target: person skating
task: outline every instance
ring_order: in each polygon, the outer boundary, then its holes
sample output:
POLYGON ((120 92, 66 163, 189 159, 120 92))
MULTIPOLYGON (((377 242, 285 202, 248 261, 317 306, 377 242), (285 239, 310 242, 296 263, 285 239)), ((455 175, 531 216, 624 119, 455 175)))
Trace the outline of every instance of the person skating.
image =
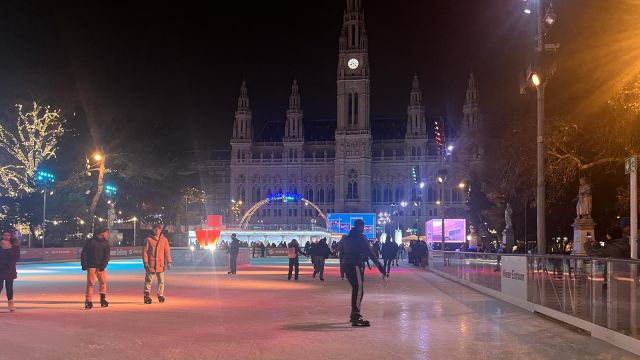
POLYGON ((390 235, 387 235, 385 243, 382 246, 382 255, 384 263, 385 273, 386 277, 388 278, 390 274, 390 271, 392 263, 396 257, 398 250, 398 245, 392 240, 390 235))
POLYGON ((157 224, 152 227, 152 234, 145 239, 143 250, 143 261, 145 270, 144 301, 145 304, 151 304, 152 302, 150 295, 154 274, 157 279, 157 297, 160 304, 165 302, 164 292, 165 288, 165 267, 170 270, 172 266, 172 261, 168 239, 162 235, 162 225, 157 224))
POLYGON ((303 252, 302 252, 296 239, 293 239, 288 245, 288 257, 289 261, 288 274, 288 280, 291 280, 293 270, 295 269, 295 275, 294 279, 298 281, 299 275, 299 255, 307 255, 303 252))
POLYGON ((331 251, 327 243, 326 238, 322 238, 316 245, 315 247, 312 247, 313 253, 314 273, 313 277, 315 278, 316 273, 319 274, 320 281, 324 281, 324 271, 325 261, 331 253, 331 251))
POLYGON ((12 237, 13 233, 11 229, 3 229, 2 234, 2 238, 0 242, 0 294, 4 287, 6 287, 6 293, 8 304, 8 310, 11 312, 15 311, 15 305, 13 299, 14 295, 13 286, 14 281, 17 277, 16 264, 20 256, 20 251, 18 239, 12 237))
POLYGON ((343 235, 336 245, 336 251, 338 255, 339 259, 339 267, 341 279, 344 280, 345 277, 343 265, 343 258, 344 256, 343 247, 345 235, 343 235))
POLYGON ((87 280, 85 296, 85 309, 91 309, 93 306, 92 300, 93 296, 94 286, 97 278, 99 284, 100 302, 101 308, 110 306, 106 299, 107 289, 107 267, 110 257, 109 230, 103 226, 97 226, 94 230, 94 234, 92 238, 87 241, 83 247, 81 253, 81 263, 82 269, 87 271, 87 280))
POLYGON ((364 222, 361 218, 354 221, 354 227, 350 230, 349 235, 345 238, 343 247, 344 255, 343 263, 345 274, 352 288, 351 299, 351 313, 350 320, 353 327, 363 327, 370 326, 370 322, 362 318, 361 311, 361 304, 363 296, 364 266, 365 259, 371 259, 377 267, 380 273, 384 275, 385 270, 369 246, 367 238, 363 235, 364 229, 364 222))
POLYGON ((227 251, 229 255, 229 269, 228 274, 236 274, 237 266, 237 259, 239 252, 240 246, 240 242, 237 238, 237 236, 234 232, 231 236, 231 242, 227 251))

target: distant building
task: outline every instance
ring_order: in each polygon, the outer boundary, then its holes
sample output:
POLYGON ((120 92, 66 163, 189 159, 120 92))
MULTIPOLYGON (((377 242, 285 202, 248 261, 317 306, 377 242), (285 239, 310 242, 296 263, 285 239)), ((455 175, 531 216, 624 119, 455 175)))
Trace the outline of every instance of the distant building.
MULTIPOLYGON (((464 217, 466 213, 464 190, 459 187, 460 183, 467 180, 469 163, 481 159, 481 150, 477 143, 477 130, 480 125, 475 79, 472 73, 469 78, 462 124, 458 132, 460 147, 453 163, 446 148, 457 139, 445 139, 443 155, 434 138, 436 120, 444 133, 442 118, 427 118, 418 77, 414 76, 410 89, 406 119, 372 119, 370 115, 370 80, 367 33, 360 0, 347 0, 339 42, 339 52, 337 72, 337 119, 314 121, 304 120, 299 84, 294 79, 285 122, 269 122, 260 133, 254 133, 247 83, 242 83, 234 122, 228 176, 223 168, 224 162, 203 162, 198 165, 210 169, 208 175, 219 177, 213 182, 217 190, 208 189, 207 193, 221 198, 211 199, 210 210, 229 209, 230 199, 243 201, 242 211, 246 211, 251 205, 273 193, 280 192, 294 192, 315 203, 325 212, 397 212, 390 217, 394 227, 399 222, 404 228, 416 225, 424 232, 424 221, 441 216, 441 208, 438 204, 440 187, 435 181, 437 170, 443 166, 441 159, 445 158, 444 165, 449 171, 445 194, 446 214, 452 217, 464 217)), ((252 219, 250 223, 279 224, 308 224, 314 219, 320 221, 312 208, 299 203, 274 203, 262 207, 252 219)))

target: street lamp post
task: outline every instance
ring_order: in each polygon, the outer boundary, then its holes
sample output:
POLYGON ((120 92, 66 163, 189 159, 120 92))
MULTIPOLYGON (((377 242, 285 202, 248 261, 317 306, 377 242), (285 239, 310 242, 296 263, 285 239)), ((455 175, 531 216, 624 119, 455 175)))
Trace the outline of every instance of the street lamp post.
MULTIPOLYGON (((542 58, 545 50, 557 50, 558 44, 545 44, 545 37, 547 30, 556 22, 556 15, 550 3, 548 7, 545 7, 545 0, 536 0, 535 16, 536 20, 536 39, 535 54, 536 52, 535 70, 526 74, 528 82, 535 87, 537 94, 537 128, 536 147, 537 163, 536 170, 537 174, 536 179, 536 186, 537 246, 538 254, 546 254, 546 224, 545 217, 546 195, 544 171, 545 165, 545 156, 544 133, 545 126, 544 103, 545 99, 544 94, 546 84, 553 72, 553 68, 542 69, 542 58)), ((525 14, 532 14, 532 9, 525 3, 525 14)))
POLYGON ((46 208, 48 188, 47 187, 49 182, 55 182, 55 176, 49 172, 43 171, 39 171, 37 174, 37 180, 42 183, 44 188, 43 193, 43 207, 42 230, 42 248, 46 247, 45 246, 46 220, 46 208))

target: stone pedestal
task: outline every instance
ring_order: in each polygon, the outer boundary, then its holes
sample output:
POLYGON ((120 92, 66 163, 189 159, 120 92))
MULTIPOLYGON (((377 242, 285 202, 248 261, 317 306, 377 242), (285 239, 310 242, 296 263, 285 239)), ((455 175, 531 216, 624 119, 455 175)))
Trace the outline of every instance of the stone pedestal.
POLYGON ((584 251, 583 244, 591 239, 595 239, 595 233, 594 231, 596 223, 590 218, 585 218, 583 219, 576 219, 572 225, 574 229, 573 248, 572 255, 586 255, 584 251))
POLYGON ((511 252, 515 242, 515 239, 514 232, 512 228, 508 228, 503 230, 502 235, 502 241, 505 248, 505 252, 511 252))

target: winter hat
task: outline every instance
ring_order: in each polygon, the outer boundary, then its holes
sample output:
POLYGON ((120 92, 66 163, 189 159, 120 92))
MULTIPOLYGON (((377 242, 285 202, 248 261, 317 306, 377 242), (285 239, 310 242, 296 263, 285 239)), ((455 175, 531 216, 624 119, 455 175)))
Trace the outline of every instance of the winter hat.
POLYGON ((106 226, 98 225, 94 228, 94 236, 100 235, 101 234, 108 230, 108 228, 106 226))
POLYGON ((630 219, 629 217, 625 217, 620 219, 620 226, 623 230, 625 228, 630 228, 630 219))

